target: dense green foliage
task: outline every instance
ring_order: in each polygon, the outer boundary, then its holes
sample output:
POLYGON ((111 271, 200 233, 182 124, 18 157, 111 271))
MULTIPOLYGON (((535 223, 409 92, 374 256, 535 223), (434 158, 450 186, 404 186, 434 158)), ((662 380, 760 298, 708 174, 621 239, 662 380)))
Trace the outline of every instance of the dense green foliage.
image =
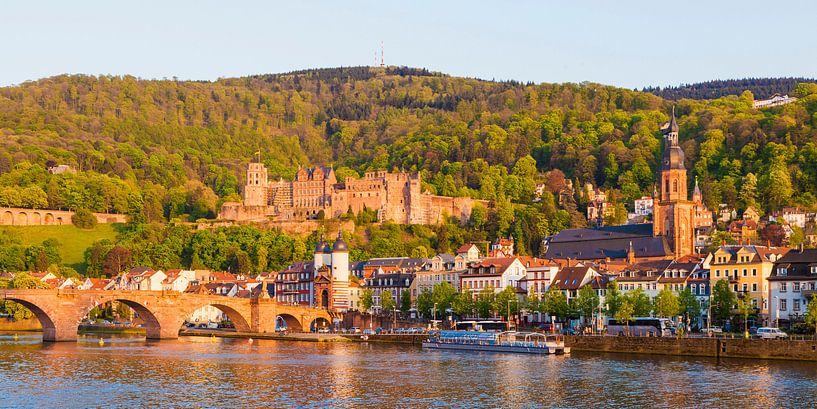
POLYGON ((716 80, 692 84, 684 84, 679 86, 660 88, 662 87, 646 87, 642 91, 652 93, 666 99, 675 100, 684 98, 695 99, 715 99, 731 95, 739 95, 744 91, 748 90, 758 99, 768 98, 775 94, 790 94, 799 83, 815 82, 815 79, 787 77, 783 78, 749 78, 729 80, 716 80))
MULTIPOLYGON (((294 260, 307 258, 315 237, 303 239, 246 227, 196 232, 175 222, 163 227, 146 224, 214 218, 221 201, 237 200, 247 161, 259 149, 272 177, 291 178, 300 165, 332 164, 340 176, 358 176, 370 169, 399 169, 422 172, 425 190, 441 195, 466 196, 492 200, 490 208, 477 207, 467 225, 415 226, 375 225, 372 211, 355 216, 358 227, 350 239, 353 260, 382 256, 426 256, 450 251, 461 243, 513 235, 519 254, 538 254, 541 237, 569 227, 582 226, 587 199, 579 188, 572 196, 562 193, 569 180, 576 187, 589 183, 604 187, 617 209, 609 222, 620 223, 632 200, 652 191, 661 155, 660 126, 667 120, 670 103, 652 94, 596 84, 525 84, 450 77, 417 69, 353 67, 207 81, 142 80, 132 77, 59 76, 0 89, 0 206, 43 207, 131 214, 132 224, 118 239, 97 243, 86 254, 89 272, 99 275, 137 263, 162 268, 187 266, 250 272, 279 268, 294 260), (68 164, 77 171, 52 174, 46 169, 57 164, 68 164), (544 183, 542 198, 535 198, 536 183, 544 183)), ((814 208, 817 196, 817 84, 798 84, 793 93, 801 99, 795 103, 761 111, 752 109, 750 92, 711 101, 681 100, 677 102, 682 146, 686 153, 690 186, 697 176, 710 209, 723 202, 740 209, 753 204, 765 213, 793 203, 814 208)), ((473 308, 490 308, 488 298, 473 308)))

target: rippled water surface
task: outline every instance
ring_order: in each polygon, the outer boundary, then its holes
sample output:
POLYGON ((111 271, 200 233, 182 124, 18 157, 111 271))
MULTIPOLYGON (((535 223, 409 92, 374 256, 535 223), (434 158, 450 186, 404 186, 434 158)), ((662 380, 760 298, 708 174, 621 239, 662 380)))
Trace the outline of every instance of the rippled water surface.
POLYGON ((106 338, 102 347, 96 338, 84 338, 78 342, 42 344, 39 335, 25 335, 15 341, 11 335, 0 335, 0 408, 27 408, 242 407, 386 407, 503 407, 733 407, 817 407, 817 363, 699 359, 579 353, 566 357, 436 351, 424 351, 416 347, 374 344, 285 342, 258 340, 249 345, 245 340, 183 338, 177 341, 148 341, 138 338, 106 338))

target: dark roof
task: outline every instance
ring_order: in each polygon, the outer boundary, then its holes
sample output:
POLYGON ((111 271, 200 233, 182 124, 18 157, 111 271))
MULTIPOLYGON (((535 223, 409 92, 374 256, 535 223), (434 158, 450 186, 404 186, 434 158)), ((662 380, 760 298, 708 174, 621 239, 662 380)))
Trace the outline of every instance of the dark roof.
POLYGON ((776 262, 775 261, 774 267, 769 279, 785 279, 789 277, 795 277, 802 278, 806 277, 813 278, 817 278, 817 275, 811 274, 811 265, 817 262, 817 249, 804 249, 802 250, 796 249, 790 251, 776 262), (786 276, 779 276, 777 270, 781 267, 786 267, 787 271, 786 276))
POLYGON ((588 228, 563 230, 552 237, 549 243, 545 258, 552 259, 563 259, 586 260, 626 258, 629 247, 632 242, 636 257, 665 257, 671 255, 672 253, 664 237, 652 237, 652 223, 605 227, 592 229, 588 228))
POLYGON ((653 227, 652 223, 646 223, 642 224, 636 224, 616 226, 607 226, 596 228, 587 228, 567 229, 563 230, 551 237, 550 243, 559 242, 583 241, 605 239, 628 238, 643 236, 644 237, 651 237, 653 233, 653 227))
POLYGON ((676 133, 679 132, 679 126, 678 126, 675 114, 675 108, 673 105, 672 112, 670 121, 664 133, 668 133, 672 132, 676 133))
POLYGON ((334 242, 332 251, 334 252, 341 251, 348 251, 348 247, 346 242, 343 240, 342 235, 342 231, 339 230, 337 239, 334 242))
POLYGON ((565 267, 559 270, 553 279, 552 284, 556 284, 560 290, 574 290, 578 289, 582 286, 582 282, 587 274, 590 267, 584 266, 579 267, 565 267))

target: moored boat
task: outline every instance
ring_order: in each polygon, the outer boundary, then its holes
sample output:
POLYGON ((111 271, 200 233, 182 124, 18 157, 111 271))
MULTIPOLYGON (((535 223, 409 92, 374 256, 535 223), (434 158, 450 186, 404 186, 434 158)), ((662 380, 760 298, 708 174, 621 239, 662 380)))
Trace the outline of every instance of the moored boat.
POLYGON ((425 348, 430 349, 502 352, 536 354, 570 354, 570 348, 564 346, 563 336, 555 335, 549 335, 531 332, 517 332, 513 331, 497 332, 451 331, 437 331, 429 334, 429 339, 421 345, 425 348))

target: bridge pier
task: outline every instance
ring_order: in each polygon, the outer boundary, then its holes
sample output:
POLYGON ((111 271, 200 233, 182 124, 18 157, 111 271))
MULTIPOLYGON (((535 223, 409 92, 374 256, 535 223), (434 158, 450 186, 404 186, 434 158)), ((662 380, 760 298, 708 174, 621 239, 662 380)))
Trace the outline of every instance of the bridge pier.
POLYGON ((76 322, 56 322, 54 326, 49 326, 43 325, 43 341, 48 342, 75 342, 78 338, 77 332, 78 326, 76 322))

